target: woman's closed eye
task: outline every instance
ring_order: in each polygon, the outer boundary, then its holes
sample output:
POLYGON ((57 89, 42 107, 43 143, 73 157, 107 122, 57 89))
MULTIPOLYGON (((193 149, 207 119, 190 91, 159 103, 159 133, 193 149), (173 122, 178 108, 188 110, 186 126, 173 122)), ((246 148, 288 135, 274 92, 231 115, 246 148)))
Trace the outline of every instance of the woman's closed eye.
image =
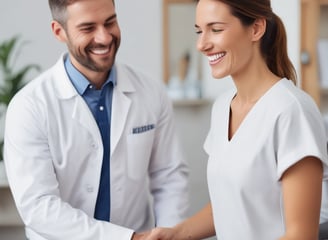
MULTIPOLYGON (((214 33, 219 33, 225 30, 221 29, 214 28, 210 30, 214 33)), ((199 29, 196 29, 195 32, 197 34, 201 34, 203 31, 199 29)))
POLYGON ((222 32, 224 30, 222 29, 218 29, 214 28, 216 29, 212 29, 212 32, 217 33, 222 32))

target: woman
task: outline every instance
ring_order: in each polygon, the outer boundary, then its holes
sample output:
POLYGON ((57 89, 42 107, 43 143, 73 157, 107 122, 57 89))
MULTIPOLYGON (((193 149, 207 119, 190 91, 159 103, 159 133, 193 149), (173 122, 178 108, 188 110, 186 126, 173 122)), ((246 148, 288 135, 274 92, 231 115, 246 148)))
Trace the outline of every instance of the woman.
POLYGON ((196 31, 199 36, 197 46, 202 53, 207 56, 212 70, 212 74, 216 79, 231 75, 236 88, 220 96, 213 105, 211 127, 204 148, 209 155, 208 168, 208 182, 211 202, 200 212, 173 228, 158 228, 153 230, 147 239, 199 239, 215 235, 220 240, 288 240, 316 240, 318 236, 322 180, 327 174, 327 160, 325 132, 320 112, 311 98, 304 92, 295 86, 296 74, 287 54, 286 34, 282 21, 272 12, 269 0, 199 0, 196 12, 196 31))

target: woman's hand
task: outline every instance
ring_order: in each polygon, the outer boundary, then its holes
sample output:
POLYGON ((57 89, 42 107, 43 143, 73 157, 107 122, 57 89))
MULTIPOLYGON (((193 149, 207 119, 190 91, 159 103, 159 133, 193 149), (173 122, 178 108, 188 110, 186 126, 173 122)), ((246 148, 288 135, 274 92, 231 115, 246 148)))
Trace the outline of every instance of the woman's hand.
POLYGON ((158 227, 146 232, 138 233, 134 233, 131 239, 132 240, 170 240, 179 239, 175 237, 177 235, 177 231, 173 228, 163 228, 158 227))
POLYGON ((179 239, 174 237, 178 235, 176 229, 174 228, 158 228, 160 227, 152 229, 145 239, 146 240, 170 240, 179 239))

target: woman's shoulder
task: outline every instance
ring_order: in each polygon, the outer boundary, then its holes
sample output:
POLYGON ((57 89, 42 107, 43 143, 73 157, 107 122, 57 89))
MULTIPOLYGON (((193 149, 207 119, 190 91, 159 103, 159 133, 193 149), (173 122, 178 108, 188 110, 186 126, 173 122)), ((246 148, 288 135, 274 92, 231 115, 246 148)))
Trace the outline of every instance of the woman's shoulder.
POLYGON ((293 83, 292 81, 286 79, 282 79, 280 84, 279 87, 276 92, 280 95, 277 97, 277 101, 281 101, 280 105, 288 107, 296 108, 309 111, 314 111, 319 112, 318 106, 317 105, 312 97, 306 92, 298 86, 293 83))

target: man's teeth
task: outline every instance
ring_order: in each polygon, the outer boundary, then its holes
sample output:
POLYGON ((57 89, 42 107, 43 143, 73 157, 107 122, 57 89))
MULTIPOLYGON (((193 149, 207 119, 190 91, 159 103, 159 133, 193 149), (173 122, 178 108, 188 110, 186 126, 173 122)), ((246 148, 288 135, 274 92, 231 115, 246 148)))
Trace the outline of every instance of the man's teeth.
POLYGON ((92 52, 95 54, 105 54, 110 50, 107 48, 103 49, 92 49, 92 52))
POLYGON ((218 54, 213 55, 209 56, 208 57, 209 61, 212 61, 210 62, 215 61, 217 60, 225 55, 224 53, 220 53, 218 54))

